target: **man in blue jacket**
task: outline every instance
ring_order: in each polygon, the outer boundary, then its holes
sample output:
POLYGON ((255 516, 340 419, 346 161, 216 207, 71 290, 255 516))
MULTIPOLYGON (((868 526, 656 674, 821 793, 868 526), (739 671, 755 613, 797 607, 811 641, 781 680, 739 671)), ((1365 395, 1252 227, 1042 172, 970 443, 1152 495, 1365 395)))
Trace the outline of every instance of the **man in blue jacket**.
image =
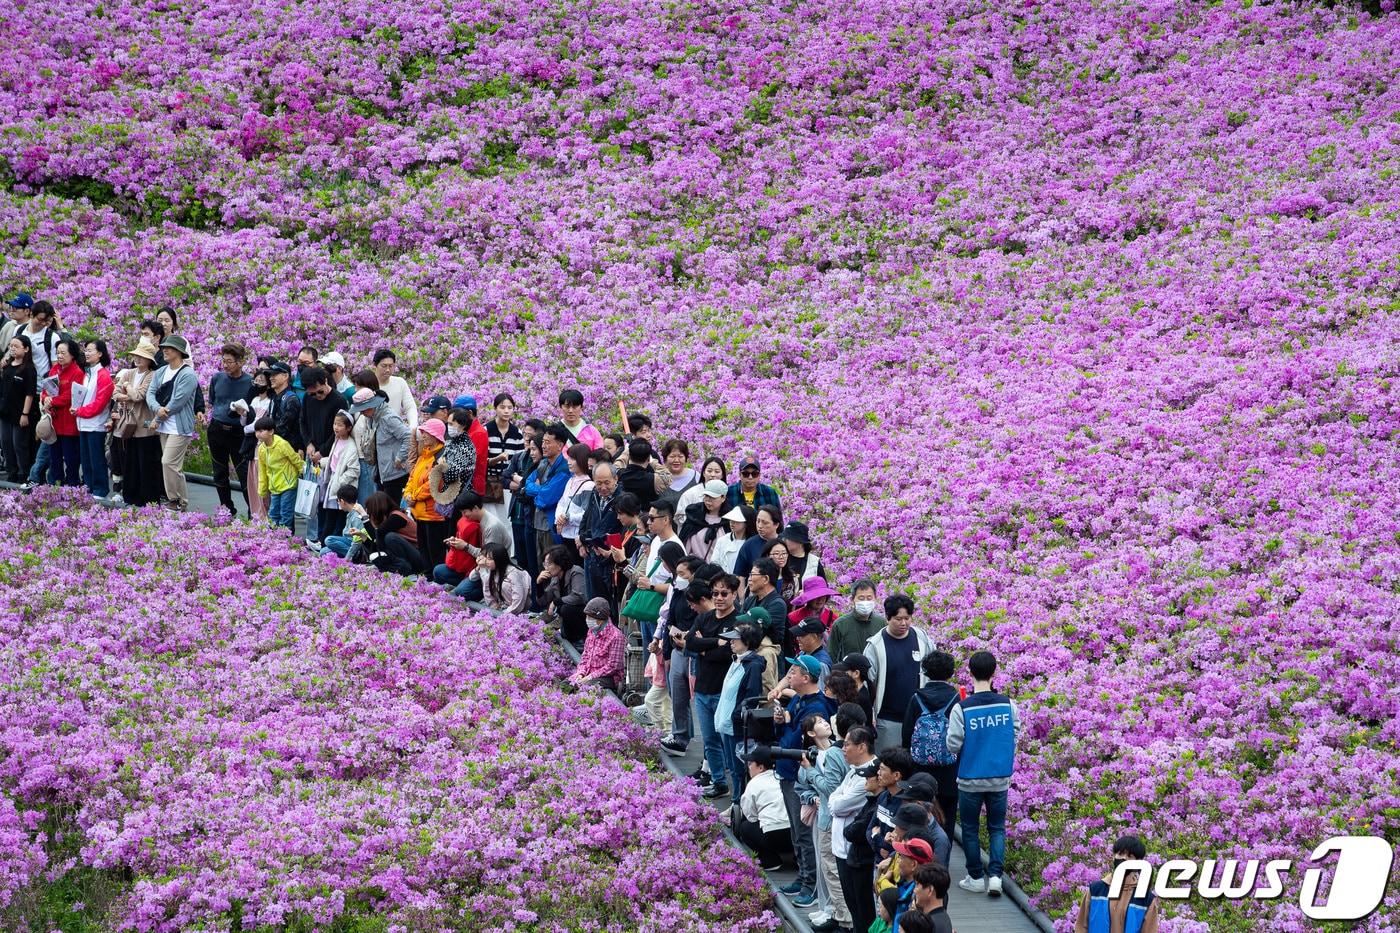
MULTIPOLYGON (((820 715, 829 719, 835 715, 837 708, 835 700, 825 695, 818 686, 821 675, 821 663, 810 655, 788 660, 791 666, 788 686, 794 693, 786 708, 775 713, 775 727, 781 726, 778 745, 787 749, 800 749, 803 745, 801 722, 810 715, 820 715)), ((798 869, 797 881, 783 888, 783 893, 793 896, 792 905, 802 908, 809 907, 816 903, 817 865, 812 826, 802 821, 802 805, 797 792, 798 762, 788 759, 778 761, 776 769, 788 814, 798 869)))
POLYGON ((533 519, 538 560, 537 567, 543 567, 545 553, 555 545, 563 541, 554 528, 555 508, 562 496, 570 475, 567 458, 563 454, 573 437, 562 422, 555 422, 545 429, 542 439, 543 457, 536 469, 525 481, 523 492, 533 500, 535 511, 533 519))
POLYGON ((996 670, 996 659, 989 651, 978 651, 969 658, 969 668, 974 680, 974 693, 951 708, 946 743, 949 752, 961 755, 958 767, 959 815, 968 874, 958 884, 962 890, 996 897, 1001 895, 1005 840, 1005 825, 1008 793, 1014 770, 1015 745, 1021 728, 1017 707, 1010 698, 995 691, 991 682, 996 670), (978 837, 981 812, 985 805, 989 840, 989 863, 984 874, 978 837))

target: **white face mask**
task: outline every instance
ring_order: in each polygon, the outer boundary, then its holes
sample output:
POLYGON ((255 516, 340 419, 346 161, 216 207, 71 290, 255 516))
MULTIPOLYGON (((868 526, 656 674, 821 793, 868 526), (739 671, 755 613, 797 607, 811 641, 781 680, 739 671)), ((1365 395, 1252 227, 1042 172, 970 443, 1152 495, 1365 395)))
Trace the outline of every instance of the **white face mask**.
POLYGON ((464 433, 462 428, 455 425, 447 427, 447 437, 456 438, 464 433))
POLYGON ((872 600, 858 600, 854 602, 853 607, 855 614, 863 618, 867 618, 873 613, 876 603, 872 600))
POLYGON ((676 589, 684 592, 688 587, 690 581, 686 579, 677 577, 671 585, 676 589))

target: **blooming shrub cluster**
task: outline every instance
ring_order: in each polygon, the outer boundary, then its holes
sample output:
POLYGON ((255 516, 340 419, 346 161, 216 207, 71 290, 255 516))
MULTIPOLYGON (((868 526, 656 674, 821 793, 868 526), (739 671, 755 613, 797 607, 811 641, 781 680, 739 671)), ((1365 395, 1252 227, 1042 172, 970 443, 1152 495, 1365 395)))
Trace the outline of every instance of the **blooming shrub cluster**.
POLYGON ((90 508, 75 497, 43 489, 32 499, 0 495, 0 677, 1 889, 6 929, 26 928, 46 906, 64 929, 208 929, 467 930, 772 930, 777 920, 764 910, 758 869, 722 839, 695 789, 646 770, 639 729, 593 694, 565 695, 558 687, 561 663, 536 625, 522 618, 472 618, 438 594, 344 565, 330 567, 269 531, 211 529, 204 521, 90 508), (78 903, 37 902, 34 881, 85 875, 69 888, 78 903), (46 862, 41 842, 66 859, 46 862))
MULTIPOLYGON (((1076 887, 1098 873, 1107 842, 1131 826, 1160 854, 1296 858, 1336 831, 1400 833, 1396 621, 1400 614, 1400 473, 1395 450, 1400 172, 1400 18, 1336 4, 1136 0, 845 2, 606 0, 588 3, 239 0, 189 9, 150 0, 50 0, 6 7, 13 47, 0 65, 0 150, 8 191, 0 200, 3 271, 98 332, 129 332, 140 313, 168 300, 183 309, 205 371, 224 337, 282 353, 303 341, 339 349, 353 362, 389 343, 420 390, 514 391, 527 409, 545 410, 561 384, 577 384, 603 418, 619 398, 656 416, 660 430, 729 456, 753 448, 844 581, 868 573, 915 593, 936 635, 955 649, 994 648, 1030 727, 1012 805, 1010 867, 1066 926, 1076 887)), ((1288 896, 1275 904, 1174 906, 1176 929, 1305 929, 1288 896)), ((1394 894, 1370 927, 1394 925, 1394 894)))

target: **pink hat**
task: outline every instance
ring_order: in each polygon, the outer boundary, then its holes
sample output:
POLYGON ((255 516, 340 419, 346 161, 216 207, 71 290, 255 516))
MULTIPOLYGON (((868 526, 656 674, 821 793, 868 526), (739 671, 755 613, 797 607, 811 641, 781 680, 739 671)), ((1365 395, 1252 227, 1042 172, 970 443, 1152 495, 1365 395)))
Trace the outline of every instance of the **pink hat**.
POLYGON ((446 426, 443 421, 436 419, 430 419, 418 425, 418 430, 431 436, 440 442, 445 442, 445 436, 446 426))
POLYGON ((829 586, 826 580, 818 576, 806 579, 803 583, 802 592, 794 597, 792 601, 794 606, 801 607, 814 600, 823 596, 836 596, 840 594, 829 586))

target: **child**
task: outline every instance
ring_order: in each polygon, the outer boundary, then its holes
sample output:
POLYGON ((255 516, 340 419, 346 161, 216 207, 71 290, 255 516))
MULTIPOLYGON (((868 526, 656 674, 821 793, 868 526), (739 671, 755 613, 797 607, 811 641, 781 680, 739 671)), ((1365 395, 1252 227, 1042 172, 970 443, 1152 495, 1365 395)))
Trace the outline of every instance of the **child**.
POLYGON ((293 530, 295 518, 295 504, 298 481, 304 465, 303 458, 286 440, 275 433, 275 422, 270 417, 262 417, 255 423, 254 432, 258 442, 257 453, 259 496, 270 499, 267 516, 273 525, 293 530))
POLYGON ((895 888, 887 888, 881 892, 877 902, 879 918, 870 928, 869 933, 891 933, 893 918, 898 907, 899 895, 895 888))
POLYGON ((320 555, 334 554, 340 558, 350 559, 350 555, 357 542, 367 542, 371 535, 366 531, 365 521, 366 515, 364 507, 358 503, 358 485, 345 484, 336 489, 336 499, 338 507, 345 515, 345 527, 340 535, 327 535, 323 540, 323 546, 320 550, 320 555))

